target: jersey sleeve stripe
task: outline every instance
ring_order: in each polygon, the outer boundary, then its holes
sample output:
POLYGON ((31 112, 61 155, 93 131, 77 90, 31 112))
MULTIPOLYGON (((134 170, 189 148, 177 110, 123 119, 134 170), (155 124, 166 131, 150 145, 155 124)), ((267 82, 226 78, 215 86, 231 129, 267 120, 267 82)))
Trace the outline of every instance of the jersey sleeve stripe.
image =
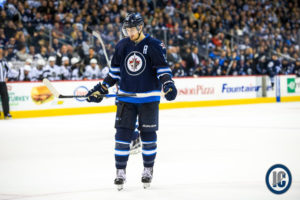
POLYGON ((120 76, 120 73, 118 72, 113 72, 109 71, 109 73, 115 76, 120 76))
POLYGON ((110 70, 112 72, 120 72, 120 68, 118 67, 111 67, 110 70))
POLYGON ((120 76, 112 74, 110 71, 109 74, 113 79, 119 79, 120 80, 121 79, 120 76))
POLYGON ((119 75, 121 73, 119 71, 115 71, 109 70, 109 72, 115 75, 119 75))
POLYGON ((111 86, 106 82, 104 81, 103 80, 102 85, 105 85, 107 88, 111 86))
POLYGON ((168 66, 167 68, 161 68, 157 69, 157 73, 170 72, 171 72, 171 70, 168 66))
POLYGON ((159 80, 160 78, 161 77, 165 75, 169 75, 172 79, 173 76, 172 73, 161 73, 163 74, 159 74, 157 77, 159 80))
POLYGON ((171 71, 167 71, 165 72, 161 72, 156 74, 158 75, 166 73, 168 74, 172 74, 172 72, 171 71))

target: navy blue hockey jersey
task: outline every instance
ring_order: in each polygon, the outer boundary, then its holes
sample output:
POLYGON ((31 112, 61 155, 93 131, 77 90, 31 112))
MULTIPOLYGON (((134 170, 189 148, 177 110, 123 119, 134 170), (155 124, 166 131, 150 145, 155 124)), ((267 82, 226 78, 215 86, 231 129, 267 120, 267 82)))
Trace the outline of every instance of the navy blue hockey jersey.
MULTIPOLYGON (((163 75, 168 74, 172 77, 172 73, 170 68, 167 63, 166 56, 166 48, 162 42, 147 35, 142 41, 137 44, 132 41, 128 38, 122 39, 116 46, 115 52, 113 58, 111 62, 111 67, 108 75, 117 80, 119 85, 119 93, 142 93, 161 92, 161 83, 158 78, 163 75)), ((145 103, 149 102, 160 101, 160 96, 150 96, 148 97, 120 97, 119 100, 121 101, 133 103, 145 103)))

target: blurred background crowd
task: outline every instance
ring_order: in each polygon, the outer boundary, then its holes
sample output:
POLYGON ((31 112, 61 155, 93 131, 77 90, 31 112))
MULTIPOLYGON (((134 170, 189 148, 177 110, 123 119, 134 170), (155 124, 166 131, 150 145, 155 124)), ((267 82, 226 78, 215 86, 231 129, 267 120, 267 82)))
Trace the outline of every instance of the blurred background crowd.
POLYGON ((0 47, 10 67, 9 81, 33 81, 40 80, 45 77, 51 80, 79 80, 103 78, 108 73, 108 66, 101 43, 86 31, 87 26, 91 26, 95 30, 100 32, 105 44, 105 48, 110 60, 114 52, 114 47, 121 38, 121 23, 128 12, 140 12, 144 18, 145 24, 145 32, 163 41, 167 48, 167 59, 175 77, 190 76, 253 75, 259 74, 273 76, 280 74, 295 74, 300 76, 300 14, 299 1, 295 0, 288 1, 282 0, 189 0, 142 0, 138 1, 130 0, 0 0, 0 47))

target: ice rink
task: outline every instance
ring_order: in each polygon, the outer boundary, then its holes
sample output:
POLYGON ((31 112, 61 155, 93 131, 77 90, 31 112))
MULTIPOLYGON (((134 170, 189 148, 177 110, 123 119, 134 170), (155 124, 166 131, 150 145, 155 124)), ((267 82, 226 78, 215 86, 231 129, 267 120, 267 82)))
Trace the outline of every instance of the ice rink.
POLYGON ((276 199, 295 200, 300 200, 300 103, 275 103, 267 104, 181 109, 160 111, 160 129, 158 133, 158 151, 153 180, 150 189, 144 190, 140 181, 143 167, 141 154, 130 156, 127 171, 127 181, 123 191, 118 192, 113 184, 115 176, 114 159, 114 113, 58 117, 5 120, 0 120, 0 200, 101 200, 112 199, 139 200, 143 199, 160 200, 201 200, 233 200, 237 199, 246 200, 272 200, 276 199), (281 195, 275 195, 268 190, 265 183, 265 176, 268 169, 273 165, 278 163, 283 164, 289 168, 292 174, 293 180, 291 187, 287 192, 281 195))

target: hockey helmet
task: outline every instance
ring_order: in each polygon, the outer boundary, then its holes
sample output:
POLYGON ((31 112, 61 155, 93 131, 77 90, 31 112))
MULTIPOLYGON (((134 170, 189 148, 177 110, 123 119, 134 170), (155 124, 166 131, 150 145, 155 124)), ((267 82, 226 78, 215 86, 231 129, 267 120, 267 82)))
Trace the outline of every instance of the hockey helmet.
POLYGON ((27 58, 25 62, 28 63, 32 64, 30 63, 32 63, 32 59, 31 58, 27 58))
POLYGON ((71 64, 74 65, 78 63, 80 61, 79 58, 75 57, 74 56, 71 60, 71 64))
POLYGON ((49 62, 55 61, 57 59, 53 56, 50 56, 48 59, 49 62))
POLYGON ((31 66, 29 65, 24 65, 24 71, 26 71, 30 72, 31 70, 31 66))
POLYGON ((97 60, 94 58, 90 60, 90 64, 97 64, 97 60))
POLYGON ((144 21, 140 13, 131 13, 127 15, 123 22, 122 29, 123 34, 127 37, 128 37, 128 32, 127 34, 126 28, 129 28, 136 27, 139 33, 140 34, 142 30, 142 28, 140 28, 141 25, 144 26, 144 21))
POLYGON ((69 62, 69 58, 67 56, 63 56, 62 59, 63 64, 66 60, 67 61, 69 62))
POLYGON ((44 60, 45 59, 41 59, 37 60, 37 65, 40 66, 44 66, 46 64, 44 60))

